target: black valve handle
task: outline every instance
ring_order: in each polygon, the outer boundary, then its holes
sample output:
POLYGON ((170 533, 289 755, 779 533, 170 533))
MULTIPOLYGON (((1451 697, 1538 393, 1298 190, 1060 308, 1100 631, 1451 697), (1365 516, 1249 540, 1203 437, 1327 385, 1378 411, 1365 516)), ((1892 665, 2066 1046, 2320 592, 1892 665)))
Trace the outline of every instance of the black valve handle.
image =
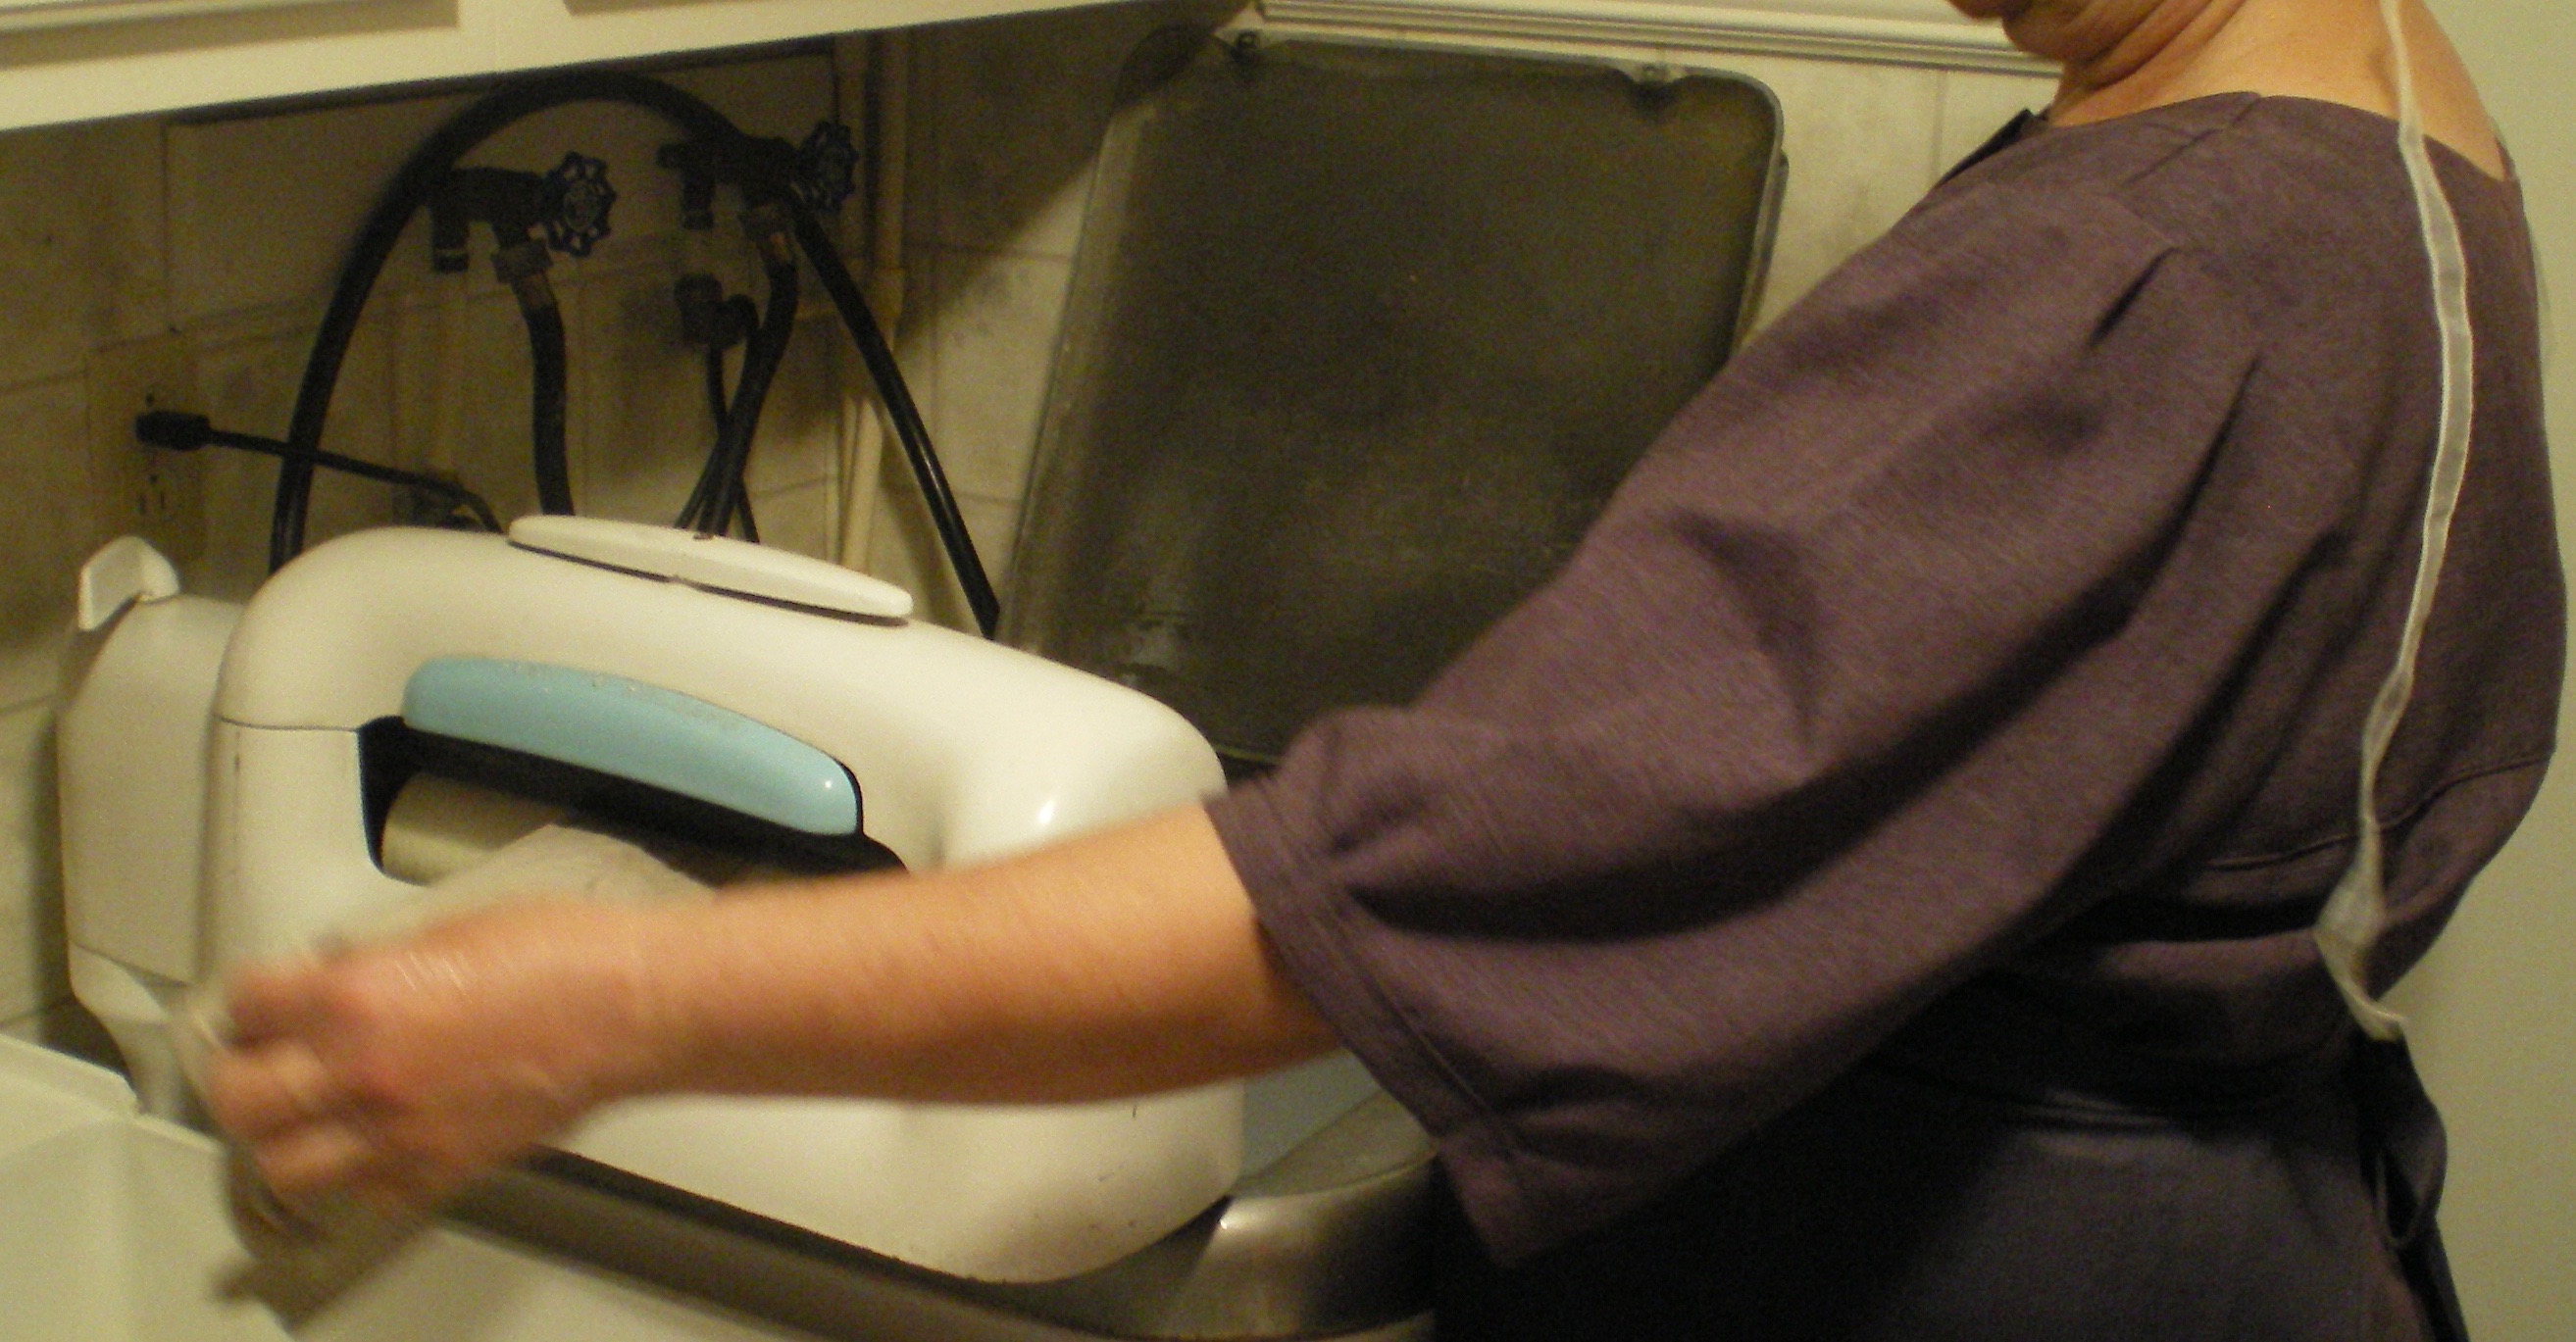
POLYGON ((544 176, 544 208, 540 219, 549 245, 555 250, 577 258, 589 256, 596 245, 611 234, 611 211, 619 195, 609 181, 605 161, 570 151, 561 162, 544 176))

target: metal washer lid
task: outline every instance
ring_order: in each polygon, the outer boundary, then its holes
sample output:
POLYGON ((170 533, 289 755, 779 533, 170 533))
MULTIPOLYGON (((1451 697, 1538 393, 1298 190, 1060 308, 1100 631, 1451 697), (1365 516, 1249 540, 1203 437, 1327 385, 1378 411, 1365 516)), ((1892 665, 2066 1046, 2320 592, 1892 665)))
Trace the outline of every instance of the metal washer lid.
POLYGON ((1339 706, 1406 703, 1473 638, 1557 570, 1646 445, 1721 366, 1754 309, 1782 173, 1777 105, 1761 86, 1728 73, 1310 38, 1236 39, 1178 25, 1138 45, 1100 154, 1072 274, 1001 631, 1007 642, 1156 695, 1240 764, 1274 758, 1307 720, 1339 706))

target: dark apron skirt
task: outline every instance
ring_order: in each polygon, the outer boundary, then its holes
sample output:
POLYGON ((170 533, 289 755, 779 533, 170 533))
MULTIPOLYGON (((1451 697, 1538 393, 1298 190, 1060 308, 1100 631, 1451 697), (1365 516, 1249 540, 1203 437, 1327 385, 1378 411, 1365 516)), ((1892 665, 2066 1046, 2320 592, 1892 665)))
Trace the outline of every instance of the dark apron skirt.
POLYGON ((1436 1253, 1439 1332, 1442 1339, 1832 1339, 1836 1342, 2236 1342, 2463 1342, 2464 1332, 2434 1219, 2443 1165, 2443 1130, 2403 1048, 2340 1037, 2331 1047, 2284 1065, 2233 1071, 2104 1061, 2051 1044, 2011 1049, 1954 1020, 1917 1029, 1724 1154, 1651 1205, 1508 1271, 1486 1258, 1453 1204, 1443 1209, 1436 1253))

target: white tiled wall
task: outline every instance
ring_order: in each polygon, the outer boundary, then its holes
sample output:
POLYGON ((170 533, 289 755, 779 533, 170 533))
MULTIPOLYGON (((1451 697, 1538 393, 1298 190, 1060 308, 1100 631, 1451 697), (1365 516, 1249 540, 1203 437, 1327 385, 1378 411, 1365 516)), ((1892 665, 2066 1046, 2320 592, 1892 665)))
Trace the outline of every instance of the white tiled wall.
MULTIPOLYGON (((358 104, 257 117, 145 121, 0 136, 0 1029, 34 1034, 65 994, 50 744, 76 566, 109 532, 87 473, 87 421, 136 409, 88 404, 86 369, 101 346, 172 332, 184 336, 198 361, 203 408, 225 427, 281 435, 320 312, 350 236, 395 167, 462 96, 358 104)), ((508 133, 474 161, 543 170, 570 148, 608 160, 619 193, 614 234, 587 260, 558 259, 553 275, 572 338, 571 428, 576 489, 586 512, 669 520, 711 438, 696 350, 681 345, 670 293, 678 257, 676 184, 651 161, 670 131, 639 112, 586 107, 549 114, 508 133)), ((490 276, 479 236, 474 274, 433 276, 417 223, 373 300, 334 397, 326 446, 367 459, 456 470, 506 514, 530 509, 526 340, 513 302, 490 276)), ((764 414, 751 477, 756 508, 771 541, 822 553, 832 539, 841 412, 829 306, 818 292, 804 296, 808 317, 764 414)), ((796 137, 837 112, 832 59, 815 51, 670 73, 754 133, 796 137)), ((239 596, 263 575, 272 465, 256 457, 207 453, 205 546, 188 574, 192 587, 239 596)), ((311 514, 314 540, 390 519, 390 491, 322 475, 311 514)), ((713 250, 729 289, 743 292, 755 278, 725 199, 713 250)))
POLYGON ((156 125, 117 123, 42 134, 8 136, 0 156, 0 297, 7 310, 5 337, 0 337, 0 388, 14 388, 79 374, 89 351, 98 344, 155 333, 166 320, 160 128, 156 125))

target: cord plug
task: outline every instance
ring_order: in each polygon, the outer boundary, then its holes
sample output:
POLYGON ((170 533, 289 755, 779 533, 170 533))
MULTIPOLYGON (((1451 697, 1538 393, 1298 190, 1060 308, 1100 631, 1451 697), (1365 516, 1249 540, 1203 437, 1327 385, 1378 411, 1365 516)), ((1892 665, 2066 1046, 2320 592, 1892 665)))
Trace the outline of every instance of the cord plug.
POLYGON ((744 295, 725 296, 721 280, 708 273, 692 273, 681 276, 674 286, 674 299, 680 315, 681 336, 685 343, 717 350, 728 350, 742 343, 758 323, 757 305, 744 295))
POLYGON ((134 424, 134 436, 142 444, 182 452, 196 451, 213 440, 215 431, 208 416, 189 412, 166 410, 151 410, 138 415, 134 424))

